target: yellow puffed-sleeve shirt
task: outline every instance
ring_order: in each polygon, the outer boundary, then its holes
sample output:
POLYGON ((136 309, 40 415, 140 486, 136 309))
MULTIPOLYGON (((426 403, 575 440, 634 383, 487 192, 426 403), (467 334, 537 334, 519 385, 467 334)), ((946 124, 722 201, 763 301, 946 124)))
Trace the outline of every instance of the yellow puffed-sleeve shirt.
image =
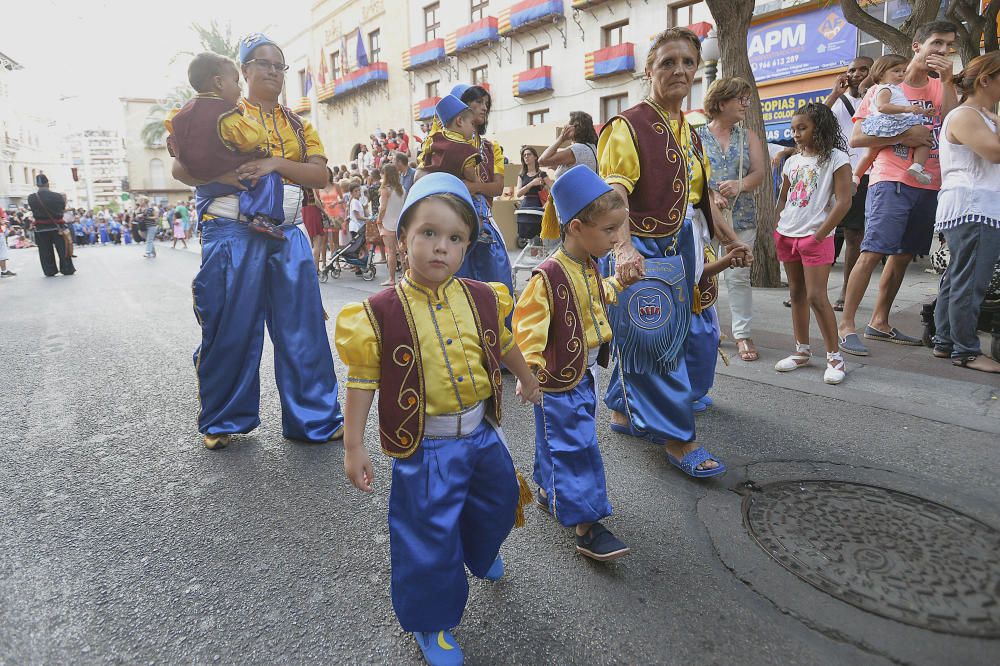
MULTIPOLYGON (((588 349, 593 349, 612 340, 612 332, 605 313, 601 306, 599 289, 603 289, 606 302, 610 305, 617 303, 618 294, 622 289, 616 278, 602 278, 589 263, 585 264, 560 248, 553 257, 569 275, 577 303, 581 311, 581 320, 588 349)), ((548 336, 551 318, 550 304, 545 281, 541 275, 533 275, 517 303, 512 322, 514 339, 529 366, 544 367, 545 363, 542 354, 549 343, 548 336)), ((548 368, 552 373, 558 369, 548 368)))
MULTIPOLYGON (((220 133, 223 140, 239 152, 248 153, 255 151, 259 147, 267 147, 268 137, 267 133, 262 125, 242 114, 235 113, 225 117, 220 124, 220 133)), ((173 133, 172 120, 181 109, 173 109, 164 121, 164 125, 169 135, 173 133)), ((201 98, 218 98, 217 96, 206 94, 195 96, 201 98)))
MULTIPOLYGON (((622 118, 612 119, 610 128, 601 133, 598 144, 598 171, 608 184, 621 184, 630 194, 641 176, 638 152, 627 124, 622 118)), ((705 180, 710 177, 710 167, 703 154, 702 160, 695 159, 689 193, 689 204, 694 205, 700 203, 705 180)), ((685 121, 684 131, 680 133, 679 141, 685 158, 692 143, 691 133, 695 130, 685 121)), ((669 120, 671 130, 676 138, 679 132, 678 121, 669 120)), ((668 122, 668 118, 664 117, 664 122, 668 122)))
POLYGON ((244 98, 240 101, 240 105, 244 112, 244 116, 264 128, 266 135, 265 147, 270 155, 287 159, 291 161, 305 161, 310 157, 319 156, 325 159, 324 148, 315 129, 308 120, 302 119, 306 153, 304 158, 301 154, 298 140, 296 139, 294 130, 280 106, 276 106, 269 111, 265 111, 262 106, 256 105, 244 98))
MULTIPOLYGON (((486 368, 486 362, 472 310, 459 281, 453 278, 435 292, 407 276, 401 282, 401 287, 413 316, 420 352, 426 390, 425 414, 432 416, 460 412, 492 396, 493 392, 486 368)), ((362 303, 355 302, 344 306, 337 318, 335 342, 340 357, 348 367, 347 387, 373 391, 379 388, 382 349, 362 303)), ((499 283, 488 283, 498 296, 498 314, 502 329, 500 337, 501 353, 505 355, 514 345, 513 336, 502 323, 513 308, 512 298, 505 286, 499 283)))

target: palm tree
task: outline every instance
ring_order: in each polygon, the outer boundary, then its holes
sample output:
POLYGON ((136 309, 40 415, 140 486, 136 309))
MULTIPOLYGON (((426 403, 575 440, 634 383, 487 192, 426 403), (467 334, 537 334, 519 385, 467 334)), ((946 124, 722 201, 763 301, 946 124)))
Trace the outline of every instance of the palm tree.
POLYGON ((147 115, 147 121, 141 131, 141 137, 147 147, 158 147, 164 144, 166 130, 164 125, 164 121, 172 110, 181 108, 193 95, 193 91, 190 87, 186 86, 178 86, 164 98, 157 100, 156 104, 151 107, 147 115))
MULTIPOLYGON (((182 85, 177 87, 152 107, 147 116, 147 121, 141 131, 141 137, 147 147, 163 146, 166 131, 163 122, 171 111, 181 107, 193 96, 194 92, 188 85, 182 85)), ((238 57, 239 49, 239 40, 233 38, 231 28, 227 23, 223 29, 213 20, 208 27, 193 22, 190 27, 198 36, 203 50, 220 54, 235 61, 238 57)), ((183 51, 176 54, 171 62, 182 56, 194 57, 195 53, 183 51)))

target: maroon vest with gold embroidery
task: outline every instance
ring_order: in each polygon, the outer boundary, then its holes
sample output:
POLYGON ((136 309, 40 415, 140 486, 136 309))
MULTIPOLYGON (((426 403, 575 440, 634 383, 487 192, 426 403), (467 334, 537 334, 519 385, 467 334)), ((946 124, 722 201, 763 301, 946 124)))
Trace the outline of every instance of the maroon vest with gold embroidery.
MULTIPOLYGON (((481 139, 480 143, 479 156, 478 173, 480 178, 483 183, 489 183, 493 181, 494 175, 495 160, 493 148, 493 144, 489 141, 485 139, 481 139)), ((486 197, 489 204, 492 205, 493 197, 486 197)))
POLYGON ((239 166, 251 160, 267 156, 265 152, 240 153, 221 138, 221 123, 228 116, 241 113, 238 108, 219 98, 207 97, 195 97, 188 102, 172 119, 172 133, 167 142, 170 154, 180 160, 189 173, 197 179, 208 181, 222 173, 235 170, 239 166))
POLYGON ((479 162, 479 151, 472 145, 451 139, 442 131, 432 135, 430 150, 426 151, 423 162, 420 168, 428 173, 441 172, 448 173, 462 179, 463 165, 469 157, 476 156, 479 162))
MULTIPOLYGON (((629 204, 630 228, 632 235, 646 237, 661 237, 674 235, 682 225, 687 211, 689 190, 686 152, 678 143, 669 126, 650 100, 645 101, 622 112, 617 118, 624 120, 630 132, 639 157, 640 176, 628 198, 629 204)), ((714 236, 714 228, 709 201, 708 180, 703 178, 703 190, 701 200, 697 207, 704 213, 710 233, 714 236)), ((690 131, 695 158, 704 163, 702 143, 697 133, 690 131)), ((607 132, 613 123, 607 122, 601 130, 607 132)))
POLYGON ((714 275, 710 276, 703 274, 698 284, 699 300, 699 312, 704 310, 714 305, 718 298, 719 293, 718 280, 718 275, 714 275))
MULTIPOLYGON (((576 297, 571 279, 561 264, 553 259, 547 259, 533 270, 533 274, 541 275, 545 282, 549 301, 550 321, 546 347, 542 354, 546 367, 539 369, 538 378, 542 390, 546 392, 564 392, 576 388, 587 368, 588 350, 582 319, 583 313, 576 297)), ((607 366, 609 355, 609 344, 602 344, 598 354, 598 362, 603 366, 607 366)), ((607 308, 602 285, 599 294, 602 313, 607 318, 607 308)), ((591 259, 591 267, 597 273, 597 264, 591 259)))
MULTIPOLYGON (((387 289, 365 300, 365 308, 381 347, 381 372, 378 404, 381 446, 384 453, 392 457, 405 458, 413 454, 422 440, 425 416, 426 390, 421 357, 413 317, 401 286, 397 285, 394 289, 387 289)), ((474 316, 486 362, 486 368, 493 390, 493 397, 488 401, 487 410, 499 423, 501 416, 502 393, 500 331, 501 322, 498 315, 498 300, 495 292, 488 284, 462 279, 460 281, 474 316)))

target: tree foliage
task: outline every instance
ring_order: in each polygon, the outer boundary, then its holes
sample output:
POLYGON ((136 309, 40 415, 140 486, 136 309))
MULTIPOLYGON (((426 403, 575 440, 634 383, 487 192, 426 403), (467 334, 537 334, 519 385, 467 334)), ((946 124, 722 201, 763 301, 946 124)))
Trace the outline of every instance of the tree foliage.
MULTIPOLYGON (((181 107, 193 96, 194 92, 189 86, 183 85, 175 88, 153 106, 147 116, 147 120, 140 133, 145 145, 150 148, 163 145, 166 132, 163 122, 171 111, 181 107)), ((239 46, 239 39, 233 37, 230 25, 220 26, 214 19, 207 27, 193 22, 190 27, 197 34, 203 51, 213 52, 234 60, 238 60, 239 46)), ((171 63, 184 56, 191 57, 197 54, 189 51, 180 51, 172 58, 171 63)))
POLYGON ((984 11, 980 12, 981 0, 903 0, 911 7, 911 13, 898 28, 892 26, 867 13, 862 6, 870 3, 857 0, 839 0, 846 20, 885 44, 894 53, 906 56, 912 55, 913 35, 919 25, 937 19, 944 7, 944 15, 959 26, 956 47, 964 64, 979 55, 984 47, 986 52, 998 51, 997 26, 997 17, 1000 12, 1000 0, 990 0, 984 11))

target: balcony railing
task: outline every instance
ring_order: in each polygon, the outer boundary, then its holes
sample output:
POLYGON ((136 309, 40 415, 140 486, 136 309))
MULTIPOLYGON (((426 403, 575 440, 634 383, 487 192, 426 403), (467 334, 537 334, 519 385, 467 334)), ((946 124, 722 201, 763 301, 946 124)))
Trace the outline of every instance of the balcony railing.
POLYGON ((499 12, 499 34, 504 36, 528 29, 541 22, 552 21, 563 15, 563 0, 523 0, 503 9, 499 12))
POLYGON ((403 68, 411 71, 434 64, 436 62, 443 60, 447 57, 445 49, 445 38, 439 38, 412 47, 404 52, 403 57, 403 68))
POLYGON ((375 62, 367 66, 360 68, 333 82, 333 96, 328 95, 325 90, 323 96, 317 97, 322 101, 336 101, 344 96, 372 86, 380 82, 388 82, 388 66, 386 62, 375 62))
POLYGON ((477 48, 485 44, 498 41, 500 37, 498 30, 498 19, 490 15, 453 32, 445 39, 446 52, 450 55, 477 48))
POLYGON ((541 93, 553 90, 552 78, 551 74, 552 70, 552 66, 543 66, 519 72, 515 77, 513 84, 513 94, 517 97, 522 97, 541 93))
POLYGON ((436 104, 442 99, 439 95, 422 100, 413 106, 414 115, 414 120, 418 122, 429 120, 434 117, 436 104))
POLYGON ((634 44, 628 42, 594 51, 585 55, 585 78, 592 80, 611 75, 635 71, 634 44))

